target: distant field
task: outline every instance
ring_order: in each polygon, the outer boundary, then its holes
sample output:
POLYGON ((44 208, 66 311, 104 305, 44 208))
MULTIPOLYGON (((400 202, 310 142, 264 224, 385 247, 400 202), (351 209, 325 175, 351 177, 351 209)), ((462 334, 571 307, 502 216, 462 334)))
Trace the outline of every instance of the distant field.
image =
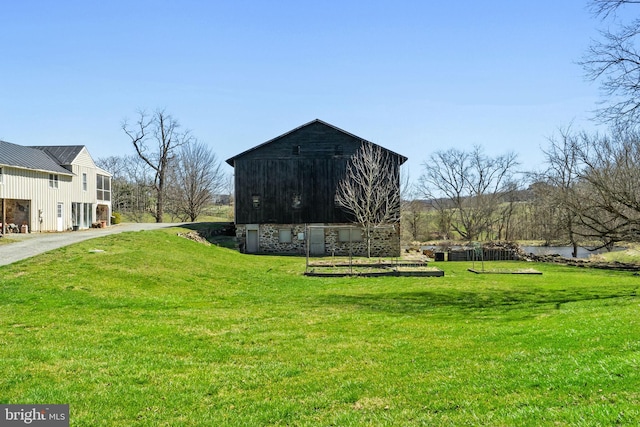
POLYGON ((305 258, 243 255, 225 248, 203 245, 177 236, 178 228, 112 235, 68 247, 0 269, 0 403, 70 403, 72 426, 219 426, 305 425, 548 426, 636 426, 640 424, 640 278, 630 273, 517 262, 485 263, 487 269, 537 269, 543 275, 473 274, 466 271, 472 263, 431 263, 445 271, 445 278, 314 278, 304 276, 305 258))
MULTIPOLYGON (((207 208, 197 219, 198 222, 229 222, 233 221, 233 208, 230 206, 215 205, 207 208)), ((128 214, 121 214, 121 222, 155 222, 155 219, 153 215, 148 213, 134 215, 128 214)), ((178 217, 173 217, 169 214, 165 214, 163 217, 164 222, 170 223, 175 222, 183 222, 178 217)))

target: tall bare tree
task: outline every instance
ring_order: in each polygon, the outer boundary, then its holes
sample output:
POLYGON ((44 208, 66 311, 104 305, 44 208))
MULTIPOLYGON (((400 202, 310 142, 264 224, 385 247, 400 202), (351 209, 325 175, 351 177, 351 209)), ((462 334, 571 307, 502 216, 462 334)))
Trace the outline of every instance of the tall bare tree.
MULTIPOLYGON (((640 19, 636 19, 630 23, 617 22, 601 32, 601 39, 593 42, 581 62, 587 76, 590 80, 599 81, 606 101, 598 111, 598 118, 605 122, 620 124, 636 124, 640 116, 640 53, 636 47, 640 36, 640 19)), ((640 4, 638 0, 591 0, 590 5, 595 15, 605 20, 616 16, 616 11, 626 5, 640 4)))
POLYGON ((371 241, 374 228, 399 222, 400 218, 400 188, 399 175, 400 163, 393 155, 374 144, 364 142, 356 153, 352 156, 347 165, 345 177, 339 182, 335 198, 336 203, 346 211, 353 215, 355 222, 361 225, 365 233, 367 245, 367 255, 371 257, 371 241))
POLYGON ((204 208, 214 202, 214 197, 224 186, 226 177, 215 154, 208 146, 196 141, 182 146, 171 165, 169 176, 169 198, 175 214, 183 220, 195 221, 202 213, 204 208))
POLYGON ((100 158, 96 160, 96 164, 106 170, 112 173, 112 203, 114 211, 126 214, 136 221, 142 221, 145 213, 151 212, 150 208, 156 199, 152 197, 151 169, 141 158, 136 155, 123 155, 121 156, 112 156, 105 158, 100 158))
POLYGON ((610 248, 616 243, 622 241, 640 241, 640 171, 640 134, 633 130, 614 131, 610 136, 591 136, 583 134, 578 154, 584 166, 580 176, 581 180, 577 197, 581 204, 579 212, 581 222, 585 229, 582 234, 587 238, 600 240, 602 247, 610 248))
POLYGON ((156 202, 153 214, 158 223, 163 222, 165 188, 168 168, 177 148, 190 143, 192 138, 188 131, 181 132, 179 122, 163 110, 157 110, 150 115, 144 111, 138 111, 138 118, 134 124, 130 124, 127 120, 123 121, 122 128, 133 144, 137 154, 154 172, 153 185, 156 195, 156 202))
POLYGON ((622 241, 640 241, 640 149, 640 133, 626 129, 612 131, 610 135, 590 135, 585 132, 577 133, 564 133, 560 141, 551 140, 551 147, 546 152, 548 167, 546 178, 549 184, 552 203, 556 208, 556 216, 559 220, 560 228, 569 238, 576 251, 578 239, 590 242, 600 241, 600 247, 610 248, 616 243, 622 241))
POLYGON ((560 138, 555 137, 549 138, 549 147, 543 150, 546 160, 547 169, 540 175, 540 184, 536 189, 539 203, 543 205, 546 210, 553 211, 553 229, 556 239, 567 240, 572 247, 572 256, 576 257, 581 233, 579 229, 581 226, 580 213, 583 209, 582 202, 578 192, 580 179, 583 166, 581 159, 580 137, 571 131, 570 127, 565 129, 560 129, 560 138))
POLYGON ((420 179, 420 188, 425 198, 431 201, 433 206, 439 213, 439 217, 449 224, 463 239, 477 240, 483 233, 487 234, 498 219, 496 214, 505 197, 514 189, 512 180, 517 164, 517 157, 513 152, 493 158, 486 155, 480 147, 476 146, 471 152, 454 149, 434 152, 428 161, 423 164, 424 172, 420 179))

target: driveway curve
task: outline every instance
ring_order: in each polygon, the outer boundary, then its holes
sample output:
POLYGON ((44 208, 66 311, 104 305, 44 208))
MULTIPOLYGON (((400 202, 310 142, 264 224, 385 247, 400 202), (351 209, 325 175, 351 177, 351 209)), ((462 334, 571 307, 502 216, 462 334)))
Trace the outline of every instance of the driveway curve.
POLYGON ((0 266, 10 264, 25 259, 65 246, 91 239, 108 235, 131 231, 153 230, 162 228, 177 227, 190 223, 124 223, 101 229, 90 229, 74 232, 48 233, 12 234, 8 234, 7 238, 15 239, 15 242, 0 245, 0 266))

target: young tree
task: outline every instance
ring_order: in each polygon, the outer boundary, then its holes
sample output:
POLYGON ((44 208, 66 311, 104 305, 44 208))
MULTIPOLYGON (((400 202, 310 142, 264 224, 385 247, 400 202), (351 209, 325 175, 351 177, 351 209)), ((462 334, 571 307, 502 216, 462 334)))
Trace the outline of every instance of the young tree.
POLYGON ((335 200, 343 209, 353 215, 355 222, 363 227, 367 244, 367 256, 371 257, 371 249, 372 231, 379 226, 397 223, 400 219, 400 190, 399 175, 400 163, 394 156, 380 147, 364 141, 359 150, 352 156, 347 165, 345 177, 338 184, 335 200))
POLYGON ((156 195, 156 204, 154 214, 157 223, 163 222, 165 188, 168 169, 177 148, 187 144, 192 140, 188 131, 183 132, 179 131, 180 126, 179 122, 163 110, 157 110, 152 114, 148 114, 144 111, 140 111, 138 119, 133 125, 126 120, 122 122, 122 128, 133 144, 137 154, 154 172, 153 185, 156 195))
POLYGON ((171 170, 169 176, 169 191, 168 196, 174 213, 183 220, 195 221, 202 213, 205 207, 213 203, 214 195, 222 189, 225 183, 225 176, 217 157, 207 145, 197 141, 182 146, 171 165, 171 170))

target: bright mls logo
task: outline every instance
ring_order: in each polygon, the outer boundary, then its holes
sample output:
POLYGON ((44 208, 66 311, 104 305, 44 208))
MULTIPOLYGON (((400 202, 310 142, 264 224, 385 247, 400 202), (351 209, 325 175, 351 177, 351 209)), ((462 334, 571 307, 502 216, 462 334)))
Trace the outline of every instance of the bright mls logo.
POLYGON ((69 405, 17 405, 0 405, 0 427, 20 426, 55 427, 69 427, 69 405))

